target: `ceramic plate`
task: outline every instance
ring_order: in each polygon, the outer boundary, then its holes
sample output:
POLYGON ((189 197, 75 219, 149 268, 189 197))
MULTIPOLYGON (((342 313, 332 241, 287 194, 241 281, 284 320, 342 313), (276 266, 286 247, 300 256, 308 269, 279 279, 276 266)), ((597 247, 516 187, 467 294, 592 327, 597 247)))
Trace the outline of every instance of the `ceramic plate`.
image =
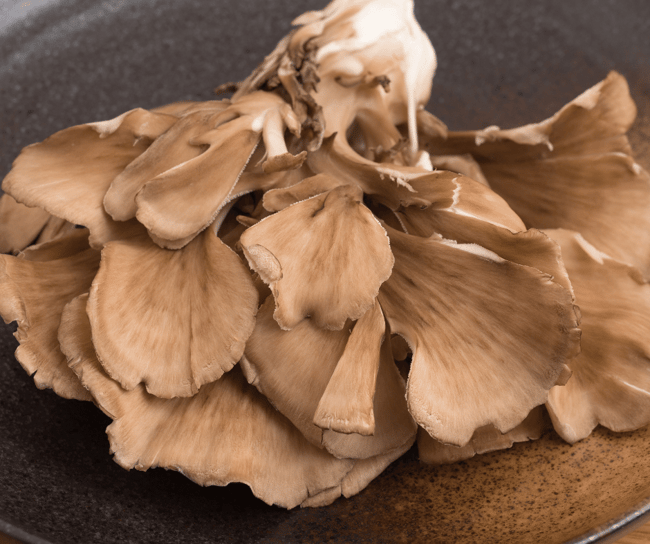
MULTIPOLYGON (((605 542, 644 518, 650 495, 650 430, 618 435, 598 428, 591 437, 571 447, 551 432, 540 440, 450 466, 432 467, 420 465, 414 450, 392 465, 360 495, 325 508, 287 511, 262 504, 242 485, 203 489, 176 473, 153 469, 146 473, 124 471, 111 461, 104 430, 110 421, 91 404, 60 399, 49 391, 38 391, 13 357, 12 325, 0 330, 0 529, 29 542, 103 543, 312 542, 509 542, 516 543, 605 542)), ((5 174, 21 148, 69 125, 110 118, 136 106, 151 107, 178 100, 208 100, 215 85, 244 78, 288 29, 288 21, 305 10, 323 7, 321 2, 309 0, 240 1, 174 0, 0 0, 0 177, 5 174)), ((650 3, 643 0, 538 0, 534 2, 484 2, 480 0, 416 0, 417 16, 438 51, 439 65, 429 109, 455 129, 477 128, 493 124, 505 127, 541 120, 615 69, 627 76, 641 113, 632 136, 640 163, 650 168, 650 3)))

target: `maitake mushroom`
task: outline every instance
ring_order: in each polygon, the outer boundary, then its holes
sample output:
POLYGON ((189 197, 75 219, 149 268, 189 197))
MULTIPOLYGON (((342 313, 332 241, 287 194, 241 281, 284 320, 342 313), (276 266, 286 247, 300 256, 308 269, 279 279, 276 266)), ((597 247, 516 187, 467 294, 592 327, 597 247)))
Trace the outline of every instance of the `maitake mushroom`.
POLYGON ((249 78, 235 86, 232 99, 131 110, 112 120, 71 127, 23 150, 3 184, 0 217, 2 251, 16 254, 0 256, 0 311, 6 322, 18 321, 16 357, 39 386, 73 399, 92 400, 115 421, 107 429, 114 459, 126 469, 159 466, 178 470, 202 485, 248 484, 261 500, 286 507, 323 505, 358 492, 417 440, 423 462, 451 462, 539 437, 550 424, 570 443, 586 437, 598 423, 620 432, 650 423, 650 176, 633 160, 626 134, 636 112, 623 76, 613 73, 544 122, 509 130, 494 127, 455 134, 424 110, 436 65, 435 51, 414 19, 412 0, 333 0, 325 9, 298 17, 296 26, 249 78))

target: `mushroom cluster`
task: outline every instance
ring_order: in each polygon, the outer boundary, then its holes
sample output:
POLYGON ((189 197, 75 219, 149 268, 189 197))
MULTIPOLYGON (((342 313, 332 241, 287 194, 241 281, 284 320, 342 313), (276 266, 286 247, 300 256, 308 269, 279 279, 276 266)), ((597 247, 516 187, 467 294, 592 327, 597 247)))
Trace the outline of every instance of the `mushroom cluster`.
POLYGON ((137 108, 110 120, 71 127, 23 150, 4 181, 0 212, 1 251, 0 262, 0 312, 6 322, 18 321, 16 358, 40 388, 50 388, 64 398, 92 401, 113 420, 107 430, 114 460, 126 469, 160 467, 178 470, 201 485, 247 484, 260 500, 285 507, 318 506, 356 494, 417 441, 420 459, 428 463, 449 463, 539 437, 550 424, 570 444, 585 437, 599 424, 619 432, 650 424, 650 176, 634 161, 626 134, 637 113, 624 78, 615 72, 544 121, 517 128, 453 132, 425 109, 436 67, 435 51, 413 16, 413 0, 333 0, 326 8, 299 16, 292 31, 245 81, 220 88, 233 92, 231 99, 175 103, 149 111, 137 108))

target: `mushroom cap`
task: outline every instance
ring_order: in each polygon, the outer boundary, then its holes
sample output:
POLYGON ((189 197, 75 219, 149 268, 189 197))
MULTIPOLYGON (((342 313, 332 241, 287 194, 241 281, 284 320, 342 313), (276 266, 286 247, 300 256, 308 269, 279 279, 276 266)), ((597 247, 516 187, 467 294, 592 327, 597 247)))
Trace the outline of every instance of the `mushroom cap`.
POLYGON ((356 187, 344 185, 292 205, 250 227, 241 235, 241 244, 250 265, 272 289, 276 303, 275 319, 283 329, 291 329, 308 316, 320 327, 337 330, 343 327, 347 319, 358 319, 372 306, 380 285, 390 276, 393 258, 385 231, 367 207, 362 203, 363 193, 356 187))
POLYGON ((200 387, 218 379, 235 365, 243 354, 244 346, 253 329, 258 302, 258 294, 249 271, 237 255, 207 229, 182 249, 174 251, 161 249, 146 236, 108 243, 102 252, 102 262, 90 292, 88 311, 92 327, 93 340, 99 359, 108 374, 129 391, 142 382, 149 393, 164 398, 195 395, 200 387))
POLYGON ((31 253, 32 259, 0 255, 0 312, 5 322, 18 321, 18 328, 15 335, 20 344, 16 351, 16 358, 27 372, 32 375, 38 388, 50 388, 62 397, 90 401, 90 396, 67 365, 67 360, 59 348, 58 330, 63 309, 68 302, 80 294, 87 292, 99 266, 99 252, 89 248, 86 234, 85 243, 79 244, 77 237, 73 241, 62 239, 48 244, 40 250, 34 249, 31 253))
POLYGON ((40 208, 30 208, 16 201, 13 197, 8 194, 3 194, 0 198, 0 253, 12 253, 16 254, 28 246, 36 239, 47 223, 51 216, 48 212, 40 208))
POLYGON ((477 428, 490 424, 506 433, 520 423, 534 407, 546 401, 549 389, 559 380, 566 380, 566 364, 579 350, 579 331, 570 293, 537 269, 510 262, 479 246, 451 242, 435 236, 424 238, 404 234, 387 227, 395 260, 394 274, 382 285, 378 298, 392 331, 403 336, 414 353, 407 386, 409 410, 419 425, 440 442, 464 447, 477 428))
POLYGON ((582 337, 580 354, 568 364, 574 374, 564 386, 551 388, 547 404, 556 431, 571 444, 585 437, 599 424, 618 432, 634 430, 650 423, 650 286, 635 267, 616 260, 596 249, 577 233, 564 230, 550 230, 545 232, 560 244, 563 258, 575 290, 576 302, 580 306, 582 337))
POLYGON ((440 196, 440 185, 434 177, 423 177, 413 181, 412 186, 421 195, 433 203, 426 207, 413 205, 400 207, 395 213, 399 220, 401 229, 412 235, 427 237, 437 234, 462 244, 475 244, 495 253, 506 260, 535 268, 552 276, 554 281, 571 291, 571 283, 563 264, 559 245, 545 234, 535 229, 526 229, 521 221, 504 200, 481 184, 465 176, 453 176, 453 198, 449 200, 443 192, 440 196))

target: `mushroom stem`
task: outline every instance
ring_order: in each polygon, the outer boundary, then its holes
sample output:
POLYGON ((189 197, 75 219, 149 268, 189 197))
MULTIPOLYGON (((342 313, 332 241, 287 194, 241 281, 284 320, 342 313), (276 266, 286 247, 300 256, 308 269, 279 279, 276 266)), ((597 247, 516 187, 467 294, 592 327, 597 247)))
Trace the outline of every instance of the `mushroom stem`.
POLYGON ((284 138, 284 132, 285 126, 280 112, 276 109, 272 109, 265 112, 263 132, 263 140, 269 157, 273 157, 282 155, 288 152, 284 138))

